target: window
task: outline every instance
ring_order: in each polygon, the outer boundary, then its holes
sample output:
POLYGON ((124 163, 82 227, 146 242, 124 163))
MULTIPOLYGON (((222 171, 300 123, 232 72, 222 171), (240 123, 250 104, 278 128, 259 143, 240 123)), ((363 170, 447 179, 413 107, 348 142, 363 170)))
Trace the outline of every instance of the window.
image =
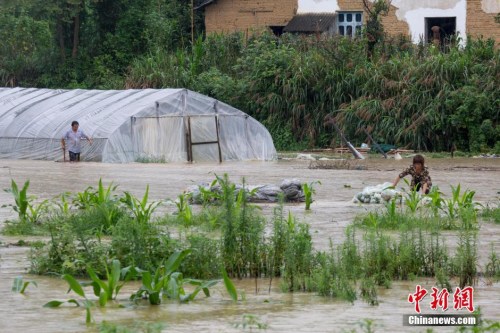
POLYGON ((450 42, 450 41, 456 33, 456 17, 426 17, 425 20, 426 38, 426 42, 435 44, 437 46, 443 46, 450 42))
POLYGON ((337 18, 338 34, 343 36, 354 37, 360 34, 363 23, 362 16, 362 12, 337 12, 337 18))

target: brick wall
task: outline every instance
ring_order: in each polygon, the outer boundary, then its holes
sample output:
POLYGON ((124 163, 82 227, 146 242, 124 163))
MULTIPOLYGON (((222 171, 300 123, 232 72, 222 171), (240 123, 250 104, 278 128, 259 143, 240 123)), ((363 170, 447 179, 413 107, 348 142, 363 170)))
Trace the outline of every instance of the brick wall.
MULTIPOLYGON (((297 12, 298 0, 218 0, 205 8, 205 23, 207 33, 257 30, 262 29, 268 26, 285 26, 297 12)), ((495 18, 496 14, 485 13, 481 7, 481 0, 467 0, 467 19, 466 24, 467 34, 475 37, 482 36, 486 38, 494 38, 497 42, 500 41, 500 24, 495 22, 495 18)), ((391 6, 390 10, 387 16, 382 16, 382 21, 385 30, 389 35, 396 36, 400 34, 409 35, 409 25, 404 21, 398 20, 395 7, 391 6)), ((341 11, 363 11, 363 0, 337 0, 341 11)), ((366 13, 363 18, 366 20, 366 13)))
MULTIPOLYGON (((405 35, 409 35, 409 28, 408 24, 404 21, 400 21, 397 17, 395 13, 397 8, 391 5, 389 12, 386 16, 382 16, 382 23, 384 27, 385 32, 390 35, 397 36, 401 34, 405 35)), ((338 3, 341 11, 364 11, 363 0, 339 0, 338 3)), ((367 16, 368 15, 364 14, 364 20, 366 23, 367 16)))
POLYGON ((296 0, 218 0, 205 8, 205 24, 207 33, 258 30, 268 26, 285 26, 292 18, 296 13, 298 5, 296 0))
POLYGON ((482 10, 481 5, 481 0, 467 0, 467 9, 466 26, 467 34, 473 37, 478 37, 482 36, 485 38, 491 38, 495 39, 499 43, 500 41, 500 24, 495 22, 495 18, 496 14, 491 13, 486 13, 482 10))

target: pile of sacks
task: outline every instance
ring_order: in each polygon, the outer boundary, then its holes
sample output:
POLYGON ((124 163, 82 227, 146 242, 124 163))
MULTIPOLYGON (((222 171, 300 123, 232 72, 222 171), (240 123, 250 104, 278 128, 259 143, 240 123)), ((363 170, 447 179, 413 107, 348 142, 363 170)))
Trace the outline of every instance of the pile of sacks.
POLYGON ((362 192, 360 192, 353 197, 353 202, 358 203, 380 203, 387 202, 396 197, 400 196, 400 192, 392 188, 392 184, 388 182, 373 186, 368 186, 364 188, 362 192))
MULTIPOLYGON (((246 191, 247 197, 249 202, 277 202, 280 194, 282 194, 286 202, 301 202, 305 201, 305 196, 302 189, 302 183, 297 179, 284 179, 280 186, 274 185, 257 185, 253 186, 245 184, 244 188, 242 184, 235 184, 235 196, 242 190, 246 191)), ((202 204, 202 194, 200 188, 204 191, 209 191, 213 193, 220 194, 221 192, 221 187, 217 184, 213 186, 207 183, 203 183, 198 185, 191 185, 186 189, 185 193, 189 195, 191 203, 198 204, 202 204)))

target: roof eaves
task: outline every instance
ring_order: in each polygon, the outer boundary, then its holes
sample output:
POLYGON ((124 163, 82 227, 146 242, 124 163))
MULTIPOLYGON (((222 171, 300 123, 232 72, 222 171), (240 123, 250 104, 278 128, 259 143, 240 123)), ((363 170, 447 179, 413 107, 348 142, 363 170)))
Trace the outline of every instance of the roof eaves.
POLYGON ((198 2, 193 9, 196 10, 207 6, 211 4, 217 0, 200 0, 202 1, 198 1, 198 2))

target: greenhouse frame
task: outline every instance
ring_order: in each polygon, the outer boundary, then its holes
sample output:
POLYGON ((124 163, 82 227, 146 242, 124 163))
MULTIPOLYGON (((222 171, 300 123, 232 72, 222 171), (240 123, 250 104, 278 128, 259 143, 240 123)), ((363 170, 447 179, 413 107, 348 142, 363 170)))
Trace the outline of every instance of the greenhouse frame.
POLYGON ((70 128, 72 120, 78 121, 82 130, 93 139, 93 144, 83 140, 82 160, 121 163, 140 161, 191 162, 241 160, 274 160, 277 155, 271 136, 266 128, 256 120, 238 109, 207 96, 184 89, 99 90, 60 90, 29 88, 0 88, 0 159, 25 159, 64 160, 60 140, 70 128))

